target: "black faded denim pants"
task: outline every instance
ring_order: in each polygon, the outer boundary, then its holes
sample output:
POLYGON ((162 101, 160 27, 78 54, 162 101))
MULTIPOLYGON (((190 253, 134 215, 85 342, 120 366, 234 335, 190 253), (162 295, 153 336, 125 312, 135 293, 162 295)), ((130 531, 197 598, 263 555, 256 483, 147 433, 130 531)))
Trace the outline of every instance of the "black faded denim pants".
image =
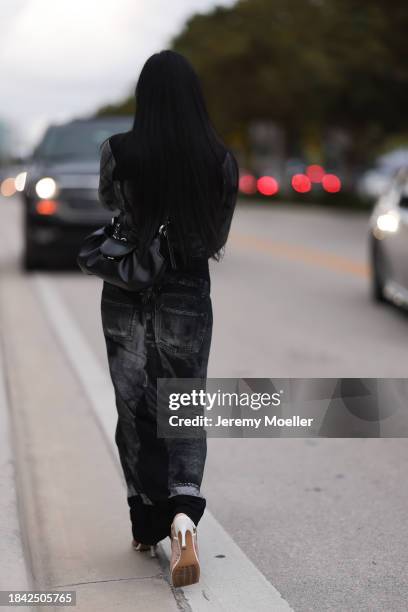
POLYGON ((211 341, 213 319, 209 280, 171 270, 166 272, 160 284, 142 293, 128 292, 105 282, 103 287, 101 303, 102 322, 111 377, 114 386, 118 416, 115 438, 126 483, 133 537, 138 541, 147 544, 154 544, 169 535, 172 519, 177 512, 186 512, 197 525, 204 511, 206 502, 200 491, 206 456, 206 437, 179 439, 175 442, 157 436, 157 378, 206 378, 211 341))

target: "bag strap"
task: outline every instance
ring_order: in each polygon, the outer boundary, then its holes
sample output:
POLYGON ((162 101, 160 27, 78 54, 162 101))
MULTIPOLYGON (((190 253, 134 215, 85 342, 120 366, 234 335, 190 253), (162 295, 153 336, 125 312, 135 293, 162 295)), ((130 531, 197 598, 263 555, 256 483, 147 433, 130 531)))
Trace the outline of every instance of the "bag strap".
POLYGON ((159 229, 159 234, 162 235, 164 234, 165 238, 166 237, 168 249, 170 257, 170 261, 172 269, 176 270, 177 266, 175 258, 174 251, 171 241, 169 237, 169 233, 168 229, 171 224, 171 222, 169 216, 167 216, 165 223, 161 225, 159 229))

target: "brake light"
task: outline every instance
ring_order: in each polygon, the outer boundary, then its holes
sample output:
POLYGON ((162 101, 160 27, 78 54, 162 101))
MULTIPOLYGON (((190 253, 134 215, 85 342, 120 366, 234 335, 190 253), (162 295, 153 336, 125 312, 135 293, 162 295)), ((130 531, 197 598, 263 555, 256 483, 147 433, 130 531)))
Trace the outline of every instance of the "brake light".
POLYGON ((340 191, 341 189, 341 181, 337 175, 333 174, 325 174, 322 180, 322 185, 325 191, 329 193, 336 193, 340 191))
POLYGON ((301 193, 308 193, 311 189, 311 182, 310 178, 306 175, 301 173, 299 173, 292 176, 291 183, 292 187, 296 192, 301 193))
POLYGON ((54 200, 41 200, 36 203, 36 210, 38 214, 43 215, 52 215, 56 212, 57 208, 57 202, 54 200))
POLYGON ((258 179, 257 184, 258 191, 263 195, 269 196, 273 196, 278 192, 279 188, 278 182, 274 177, 270 176, 263 176, 258 179))

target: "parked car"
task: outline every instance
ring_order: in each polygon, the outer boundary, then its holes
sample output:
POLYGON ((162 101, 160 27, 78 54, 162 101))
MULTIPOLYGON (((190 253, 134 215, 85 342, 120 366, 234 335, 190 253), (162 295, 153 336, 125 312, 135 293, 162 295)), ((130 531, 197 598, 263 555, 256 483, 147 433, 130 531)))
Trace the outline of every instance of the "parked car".
POLYGON ((110 220, 113 214, 102 207, 98 200, 97 193, 99 177, 99 149, 102 142, 112 134, 126 131, 131 128, 131 117, 107 117, 94 119, 75 120, 62 125, 52 125, 46 131, 44 136, 32 155, 23 192, 24 212, 24 237, 23 266, 27 270, 43 267, 52 267, 59 264, 74 261, 81 242, 86 235, 110 220))
POLYGON ((381 301, 390 301, 399 306, 408 307, 408 167, 398 171, 385 193, 380 198, 375 206, 370 219, 370 249, 372 269, 372 291, 374 299, 381 301))

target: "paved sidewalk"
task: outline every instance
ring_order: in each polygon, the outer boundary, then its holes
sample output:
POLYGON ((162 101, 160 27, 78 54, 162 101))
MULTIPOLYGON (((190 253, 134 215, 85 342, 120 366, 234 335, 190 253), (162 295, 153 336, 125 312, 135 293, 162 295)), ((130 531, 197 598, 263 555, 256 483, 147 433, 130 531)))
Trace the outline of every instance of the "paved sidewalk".
MULTIPOLYGON (((13 425, 16 435, 15 454, 22 511, 22 527, 27 536, 27 561, 35 589, 62 589, 77 590, 77 612, 129 611, 171 611, 189 609, 181 591, 175 593, 169 584, 166 567, 159 560, 132 550, 130 526, 127 510, 124 483, 103 435, 86 402, 83 391, 50 329, 29 283, 22 277, 7 276, 0 286, 1 323, 5 367, 13 425)), ((1 559, 2 588, 27 588, 24 562, 18 555, 20 541, 14 501, 8 506, 13 515, 6 524, 2 519, 2 553, 7 557, 1 559), (11 563, 19 567, 21 578, 10 582, 9 587, 4 583, 11 563)), ((2 466, 5 460, 3 449, 2 466)))

